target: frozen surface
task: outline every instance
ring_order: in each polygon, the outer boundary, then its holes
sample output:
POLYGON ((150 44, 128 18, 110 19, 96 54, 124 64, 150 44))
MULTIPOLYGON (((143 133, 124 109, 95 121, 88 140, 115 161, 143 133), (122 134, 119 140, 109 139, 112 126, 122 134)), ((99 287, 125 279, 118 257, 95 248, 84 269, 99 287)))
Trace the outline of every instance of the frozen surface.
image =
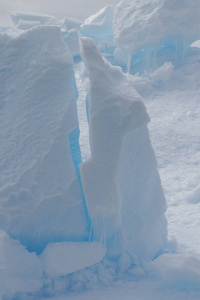
POLYGON ((77 243, 67 242, 63 242, 61 243, 52 243, 54 244, 49 243, 43 252, 40 257, 43 267, 44 271, 49 278, 54 278, 69 274, 98 263, 105 257, 106 251, 102 244, 97 242, 81 242, 77 243))
POLYGON ((87 227, 87 217, 81 188, 77 176, 77 159, 80 163, 80 153, 78 153, 78 145, 74 148, 74 144, 78 143, 78 125, 76 103, 76 89, 73 70, 72 58, 61 37, 59 27, 43 26, 26 31, 15 36, 1 35, 0 53, 1 59, 0 85, 1 93, 1 122, 0 137, 1 141, 0 160, 1 169, 0 192, 0 228, 5 230, 13 237, 18 239, 30 250, 40 252, 48 242, 54 242, 70 240, 79 241, 86 238, 88 234, 87 227))

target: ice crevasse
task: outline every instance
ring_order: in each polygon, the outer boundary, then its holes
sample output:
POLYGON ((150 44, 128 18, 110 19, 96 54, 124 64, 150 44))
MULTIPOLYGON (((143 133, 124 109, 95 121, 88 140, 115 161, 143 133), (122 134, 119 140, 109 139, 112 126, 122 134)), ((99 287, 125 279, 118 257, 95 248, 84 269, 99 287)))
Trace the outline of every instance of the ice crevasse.
POLYGON ((5 250, 1 256, 0 267, 4 270, 0 282, 9 281, 14 283, 5 290, 0 287, 0 295, 19 292, 35 292, 42 287, 43 274, 52 278, 65 275, 100 262, 105 256, 117 262, 120 256, 124 253, 141 260, 153 260, 167 245, 167 229, 165 215, 166 205, 157 169, 156 161, 149 137, 147 126, 149 118, 140 97, 120 68, 111 66, 101 55, 93 41, 88 38, 81 38, 81 54, 87 70, 90 82, 89 97, 89 118, 91 157, 82 164, 79 143, 79 129, 76 100, 78 96, 74 76, 72 56, 62 38, 58 27, 42 25, 23 31, 15 29, 0 34, 0 88, 1 92, 0 105, 0 138, 1 142, 0 153, 0 244, 5 250), (22 263, 34 268, 33 279, 27 268, 21 269, 22 263), (9 263, 11 256, 13 262, 12 269, 9 263), (27 286, 27 275, 31 284, 27 286))

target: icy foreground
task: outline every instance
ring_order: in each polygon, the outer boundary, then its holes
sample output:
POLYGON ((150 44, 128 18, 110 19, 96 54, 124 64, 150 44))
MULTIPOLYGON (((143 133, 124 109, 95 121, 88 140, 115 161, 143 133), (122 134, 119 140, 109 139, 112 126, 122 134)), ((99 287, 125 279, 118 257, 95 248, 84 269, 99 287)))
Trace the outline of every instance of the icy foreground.
MULTIPOLYGON (((176 5, 170 1, 143 1, 139 8, 136 2, 122 1, 117 7, 108 6, 83 22, 67 18, 61 21, 49 16, 18 12, 11 15, 16 28, 0 28, 0 141, 0 296, 4 300, 42 299, 55 296, 57 300, 59 295, 75 291, 79 291, 127 277, 140 283, 134 283, 134 293, 138 298, 173 299, 184 299, 178 291, 184 291, 192 297, 193 292, 199 295, 200 286, 199 257, 192 249, 188 252, 167 241, 166 203, 158 172, 156 159, 151 143, 147 126, 150 120, 141 98, 135 88, 142 94, 153 119, 150 125, 154 145, 159 156, 159 165, 167 196, 170 200, 175 194, 179 195, 178 171, 180 167, 177 163, 181 157, 173 147, 181 148, 179 143, 190 145, 191 154, 198 148, 198 135, 194 129, 187 133, 187 142, 180 134, 186 126, 188 120, 192 120, 194 126, 198 115, 197 96, 192 97, 184 107, 194 106, 191 111, 183 112, 185 127, 178 122, 172 127, 176 112, 173 103, 173 97, 168 99, 167 87, 173 90, 173 81, 181 89, 191 85, 195 90, 198 85, 198 48, 195 43, 182 49, 177 35, 187 44, 189 40, 194 40, 198 34, 193 28, 198 24, 198 17, 190 4, 176 5), (177 27, 173 40, 178 42, 176 50, 170 42, 166 24, 161 23, 156 41, 150 37, 152 49, 144 48, 134 30, 135 26, 143 23, 145 14, 149 30, 155 31, 154 25, 165 15, 177 22, 169 13, 174 10, 179 11, 179 21, 192 26, 186 29, 177 27), (162 49, 150 65, 147 59, 150 50, 154 52, 159 48, 162 39, 162 49), (135 74, 136 62, 141 73, 134 76, 124 74, 119 67, 113 66, 107 60, 135 74), (162 105, 166 109, 156 115, 160 108, 159 98, 164 92, 166 98, 162 105), (156 293, 154 298, 152 288, 159 290, 163 287, 177 292, 156 293), (184 77, 186 72, 190 75, 195 65, 197 76, 184 77), (125 41, 119 35, 125 32, 130 38, 125 41), (86 36, 78 40, 79 31, 86 36), (169 179, 166 172, 169 168, 172 174, 169 179), (188 21, 188 15, 193 16, 193 23, 188 21), (81 151, 79 144, 79 132, 81 131, 81 151), (89 143, 86 136, 89 122, 89 143), (86 113, 79 108, 86 106, 86 113), (182 54, 188 50, 187 58, 182 54), (77 115, 79 109, 79 121, 77 115)), ((187 194, 188 206, 200 204, 198 177, 187 194)), ((191 159, 195 170, 198 163, 197 152, 191 159)), ((101 291, 92 298, 100 299, 105 298, 101 291)), ((169 226, 171 235, 175 226, 170 219, 169 226)), ((144 26, 136 27, 141 29, 139 36, 145 35, 144 26)), ((181 120, 182 109, 177 102, 181 120)), ((188 170, 188 177, 196 172, 188 170)), ((168 216, 173 212, 170 206, 168 216)), ((180 214, 177 207, 177 219, 180 214)))

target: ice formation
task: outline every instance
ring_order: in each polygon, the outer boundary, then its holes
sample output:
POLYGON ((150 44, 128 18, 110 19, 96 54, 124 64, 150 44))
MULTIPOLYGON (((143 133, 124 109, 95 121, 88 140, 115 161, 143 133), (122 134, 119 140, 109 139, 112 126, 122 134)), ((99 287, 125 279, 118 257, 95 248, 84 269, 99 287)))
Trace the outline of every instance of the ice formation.
MULTIPOLYGON (((145 270, 171 287, 183 286, 186 282, 188 288, 199 287, 199 257, 176 254, 163 254, 167 245, 166 203, 157 169, 157 163, 151 143, 147 126, 149 119, 146 109, 134 87, 144 94, 155 88, 160 88, 175 78, 174 73, 181 74, 172 55, 180 57, 185 49, 185 44, 191 44, 190 55, 196 54, 188 72, 192 72, 199 58, 199 14, 198 1, 193 1, 152 0, 136 1, 122 0, 117 7, 107 6, 83 22, 69 18, 58 20, 53 17, 41 14, 14 12, 10 14, 16 28, 0 28, 0 138, 1 142, 0 155, 0 296, 10 300, 18 293, 17 300, 23 294, 39 292, 49 288, 56 294, 60 284, 64 292, 72 287, 73 282, 79 283, 106 277, 109 268, 108 277, 121 272, 132 275, 138 280, 145 270), (77 115, 77 101, 78 96, 73 69, 80 71, 80 91, 85 95, 88 91, 87 82, 89 76, 90 86, 87 98, 90 140, 86 148, 91 148, 91 157, 82 163, 79 141, 80 130, 77 115), (122 67, 123 71, 134 70, 142 71, 142 77, 125 75, 119 67, 113 66, 107 60, 122 67), (80 53, 79 32, 86 37, 81 38, 82 52, 80 53), (153 63, 153 52, 157 60, 152 69, 149 65, 153 63), (79 63, 82 58, 85 64, 79 63)), ((187 200, 195 205, 200 202, 198 181, 196 187, 188 196, 187 200)), ((185 117, 194 119, 195 112, 185 112, 185 117)), ((199 75, 194 83, 192 78, 191 83, 198 85, 199 75)), ((180 75, 180 85, 183 86, 180 75)), ((198 148, 197 141, 194 147, 198 148)))
POLYGON ((1 169, 0 192, 0 227, 32 251, 41 252, 48 242, 70 241, 80 241, 88 237, 88 226, 87 215, 81 188, 77 175, 77 160, 80 164, 81 159, 78 144, 78 133, 79 135, 76 102, 76 89, 73 70, 72 58, 61 37, 59 27, 38 26, 28 31, 18 33, 16 36, 1 35, 0 54, 1 116, 0 137, 1 141, 0 160, 1 169))
POLYGON ((91 158, 80 166, 81 170, 81 180, 88 210, 92 223, 94 238, 100 240, 106 239, 106 244, 111 252, 123 251, 117 247, 122 247, 122 238, 126 240, 128 251, 136 254, 141 258, 152 259, 164 246, 166 242, 166 221, 164 215, 166 205, 159 177, 155 158, 146 126, 150 121, 140 97, 126 77, 118 67, 111 66, 108 62, 104 61, 100 53, 92 40, 82 37, 82 44, 83 58, 87 68, 90 81, 89 102, 89 119, 91 154, 91 158))
POLYGON ((37 291, 41 288, 43 284, 42 277, 42 266, 39 259, 35 253, 30 253, 17 241, 8 236, 5 232, 1 230, 0 233, 0 289, 0 297, 5 296, 3 299, 12 299, 13 295, 18 292, 33 293, 37 291))
POLYGON ((95 14, 91 16, 87 19, 84 22, 81 26, 81 33, 98 41, 99 40, 103 40, 107 38, 107 39, 113 36, 112 23, 113 25, 113 17, 114 13, 112 5, 108 5, 95 14))
POLYGON ((145 0, 141 1, 123 0, 117 5, 114 20, 114 31, 116 44, 133 52, 135 52, 141 48, 145 48, 150 46, 157 45, 166 40, 174 38, 178 39, 184 37, 185 41, 195 40, 196 37, 199 37, 199 30, 198 30, 200 22, 199 7, 199 2, 194 0, 190 1, 159 0, 145 0))

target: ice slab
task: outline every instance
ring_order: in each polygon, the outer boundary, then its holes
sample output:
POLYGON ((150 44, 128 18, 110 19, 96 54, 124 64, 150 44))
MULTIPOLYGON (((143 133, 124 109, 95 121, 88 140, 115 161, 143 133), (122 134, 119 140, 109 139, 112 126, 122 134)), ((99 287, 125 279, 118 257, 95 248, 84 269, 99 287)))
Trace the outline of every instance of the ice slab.
POLYGON ((16 11, 12 11, 14 12, 10 12, 10 16, 12 20, 15 25, 15 26, 19 26, 21 21, 21 23, 26 22, 28 25, 28 23, 37 22, 41 24, 42 25, 49 23, 47 22, 51 22, 55 23, 57 19, 49 15, 43 14, 40 13, 40 14, 32 12, 26 12, 16 11))
POLYGON ((41 261, 45 272, 48 277, 54 278, 69 274, 88 267, 98 263, 102 260, 105 255, 105 249, 101 243, 95 242, 82 242, 78 243, 74 242, 64 242, 60 243, 49 243, 40 256, 41 261))
POLYGON ((0 297, 4 296, 3 299, 13 299, 12 296, 16 293, 22 292, 27 293, 32 293, 37 292, 41 288, 43 283, 42 280, 42 267, 41 263, 39 259, 35 253, 29 253, 18 241, 14 240, 8 236, 5 232, 1 230, 0 233, 0 289, 0 297))
POLYGON ((80 153, 74 149, 78 144, 78 124, 76 102, 77 94, 74 77, 72 57, 61 36, 60 29, 55 26, 38 26, 23 32, 19 31, 17 35, 0 34, 0 88, 1 92, 0 107, 0 138, 1 142, 0 155, 1 172, 0 177, 0 228, 3 229, 15 238, 20 240, 29 250, 41 252, 48 242, 57 242, 69 240, 78 241, 85 239, 88 235, 87 215, 81 188, 77 175, 77 165, 80 160, 80 153), (74 162, 71 158, 74 153, 74 162), (71 132, 77 132, 74 136, 71 132))
POLYGON ((157 45, 162 41, 173 38, 177 39, 182 38, 186 41, 193 41, 199 37, 200 14, 198 2, 196 0, 188 1, 160 0, 147 0, 141 1, 123 0, 117 5, 114 20, 114 31, 116 44, 124 48, 129 49, 129 51, 134 52, 143 47, 148 47, 153 45, 157 45))
POLYGON ((107 5, 102 9, 95 14, 86 19, 79 29, 81 29, 81 33, 85 35, 86 36, 91 37, 98 40, 101 39, 105 39, 113 36, 113 32, 112 28, 114 11, 113 7, 111 5, 107 5))
POLYGON ((154 152, 152 148, 146 124, 150 121, 140 97, 132 86, 127 76, 122 73, 120 68, 112 66, 103 59, 93 41, 87 38, 82 38, 82 56, 88 71, 90 81, 89 102, 89 122, 91 153, 90 159, 80 165, 81 178, 88 211, 92 221, 94 239, 107 240, 107 246, 116 249, 123 246, 122 238, 126 239, 126 248, 140 257, 151 259, 163 248, 166 242, 167 231, 165 215, 166 203, 157 169, 157 165, 154 152))

